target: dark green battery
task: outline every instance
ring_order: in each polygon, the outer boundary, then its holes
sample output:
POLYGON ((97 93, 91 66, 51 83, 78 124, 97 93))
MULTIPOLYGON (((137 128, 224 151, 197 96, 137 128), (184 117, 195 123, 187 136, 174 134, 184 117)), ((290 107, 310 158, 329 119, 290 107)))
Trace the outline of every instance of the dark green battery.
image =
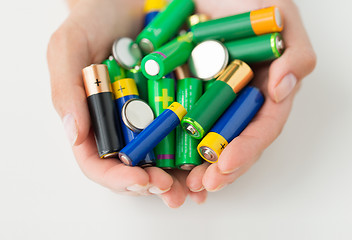
POLYGON ((185 63, 189 58, 194 47, 192 40, 191 34, 185 34, 178 37, 158 49, 154 52, 149 54, 142 59, 141 67, 144 75, 149 79, 159 79, 166 75, 172 71, 177 67, 185 63))
POLYGON ((196 103, 194 106, 181 121, 182 126, 186 132, 196 139, 202 139, 205 135, 216 121, 233 101, 236 97, 238 92, 252 79, 253 73, 250 67, 245 62, 238 60, 236 60, 231 63, 206 92, 202 96, 196 103))
POLYGON ((101 63, 107 65, 109 73, 109 75, 111 83, 113 83, 118 80, 126 78, 125 70, 117 63, 113 56, 110 56, 110 57, 101 63))
MULTIPOLYGON (((157 117, 174 102, 175 98, 175 80, 170 78, 164 78, 157 80, 148 80, 148 102, 154 113, 155 117, 157 117)), ((175 168, 175 131, 173 131, 168 135, 157 145, 155 149, 156 161, 156 166, 161 168, 168 169, 175 168)))
POLYGON ((185 23, 186 19, 194 12, 195 6, 193 0, 174 0, 169 3, 169 5, 152 20, 137 37, 137 42, 144 53, 150 53, 157 49, 176 35, 181 26, 185 23))
POLYGON ((141 70, 140 66, 136 66, 136 67, 128 71, 127 72, 127 78, 131 78, 135 80, 138 90, 140 99, 144 100, 144 101, 148 102, 148 80, 144 75, 141 70))
POLYGON ((264 35, 227 42, 224 44, 228 51, 229 52, 230 60, 239 59, 247 63, 253 63, 266 61, 273 60, 281 56, 284 50, 284 42, 281 33, 273 33, 271 34, 266 34, 264 35))
MULTIPOLYGON (((199 165, 203 162, 197 151, 197 147, 200 141, 200 140, 193 138, 182 129, 182 126, 178 126, 176 129, 176 157, 175 161, 176 167, 185 170, 190 170, 194 167, 199 165)), ((185 78, 177 81, 177 100, 187 111, 187 112, 191 110, 194 105, 202 95, 202 81, 198 79, 194 78, 185 78)))
POLYGON ((204 81, 203 85, 204 89, 204 93, 205 92, 213 85, 216 80, 217 79, 211 79, 213 80, 205 81, 204 81))

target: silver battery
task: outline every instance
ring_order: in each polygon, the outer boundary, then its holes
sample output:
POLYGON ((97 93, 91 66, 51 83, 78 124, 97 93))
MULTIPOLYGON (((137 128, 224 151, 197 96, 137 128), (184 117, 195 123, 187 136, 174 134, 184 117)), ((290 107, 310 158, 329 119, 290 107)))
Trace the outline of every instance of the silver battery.
POLYGON ((152 110, 148 104, 142 100, 140 99, 131 99, 125 103, 121 111, 121 116, 123 121, 125 125, 133 131, 136 132, 140 132, 148 126, 154 119, 154 114, 152 110))
POLYGON ((214 40, 209 40, 202 42, 195 47, 192 52, 191 56, 189 60, 189 66, 190 70, 194 76, 203 80, 207 81, 215 78, 221 74, 228 64, 229 59, 229 55, 228 51, 225 46, 221 42, 214 40))
POLYGON ((142 58, 142 54, 140 49, 137 43, 135 43, 132 39, 125 37, 116 40, 113 44, 112 49, 112 53, 117 62, 123 67, 127 69, 131 69, 140 64, 142 58))

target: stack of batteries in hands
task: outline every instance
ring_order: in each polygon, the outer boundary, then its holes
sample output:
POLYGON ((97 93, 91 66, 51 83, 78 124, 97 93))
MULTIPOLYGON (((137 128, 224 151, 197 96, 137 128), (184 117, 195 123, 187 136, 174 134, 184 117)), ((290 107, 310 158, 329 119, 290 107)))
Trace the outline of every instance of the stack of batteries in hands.
POLYGON ((101 64, 94 64, 82 69, 91 118, 100 158, 118 157, 123 163, 132 166, 155 166, 167 169, 176 168, 190 170, 203 162, 202 158, 211 163, 216 162, 224 148, 236 137, 240 134, 263 105, 264 97, 258 89, 247 85, 253 77, 253 72, 248 64, 272 60, 280 57, 284 49, 283 40, 279 32, 284 28, 279 10, 276 6, 218 19, 210 20, 204 14, 190 15, 194 12, 195 6, 193 0, 174 0, 167 4, 165 0, 146 1, 146 25, 135 41, 129 38, 120 38, 115 41, 112 48, 112 56, 101 64), (187 30, 180 30, 185 22, 188 22, 187 30))

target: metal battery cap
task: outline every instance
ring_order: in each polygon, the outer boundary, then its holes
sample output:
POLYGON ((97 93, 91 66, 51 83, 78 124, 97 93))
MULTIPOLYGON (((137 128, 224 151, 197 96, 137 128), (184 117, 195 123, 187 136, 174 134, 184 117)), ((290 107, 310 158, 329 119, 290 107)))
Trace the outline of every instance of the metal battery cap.
POLYGON ((188 171, 192 170, 195 166, 194 164, 184 164, 179 167, 183 170, 187 170, 188 171))
POLYGON ((148 39, 147 38, 143 38, 139 43, 139 45, 143 52, 148 53, 150 53, 154 51, 154 47, 152 42, 148 39))
POLYGON ((127 69, 131 69, 138 65, 141 61, 142 55, 141 51, 137 43, 135 43, 132 39, 125 37, 117 39, 113 44, 112 51, 114 57, 119 64, 123 67, 127 69))
POLYGON ((119 156, 120 161, 124 163, 125 165, 132 166, 132 162, 130 158, 125 154, 121 152, 120 151, 119 156))
POLYGON ((140 99, 131 99, 125 103, 121 111, 121 113, 122 119, 125 125, 133 131, 135 132, 139 132, 146 128, 154 119, 154 115, 152 110, 148 104, 142 100, 140 99))
POLYGON ((216 152, 210 148, 205 146, 201 146, 199 150, 203 158, 207 159, 210 162, 216 162, 218 159, 216 152))
POLYGON ((206 80, 210 80, 220 75, 227 65, 229 60, 229 54, 225 46, 221 42, 214 40, 208 40, 203 42, 202 42, 195 47, 192 52, 189 61, 189 67, 194 76, 201 79, 206 80))

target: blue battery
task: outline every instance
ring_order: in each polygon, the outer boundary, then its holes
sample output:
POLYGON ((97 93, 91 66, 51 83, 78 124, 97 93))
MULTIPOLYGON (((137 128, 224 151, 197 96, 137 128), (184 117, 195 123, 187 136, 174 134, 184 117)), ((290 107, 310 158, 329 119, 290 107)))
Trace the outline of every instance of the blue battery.
POLYGON ((244 130, 262 106, 264 102, 264 97, 260 90, 255 87, 247 86, 241 91, 236 99, 216 123, 210 131, 203 139, 200 143, 197 148, 200 155, 206 160, 211 163, 217 162, 218 158, 225 147, 244 130))
POLYGON ((127 165, 136 166, 146 155, 149 152, 160 142, 172 131, 178 126, 181 120, 187 112, 185 108, 181 104, 174 102, 160 115, 134 139, 123 148, 119 153, 119 157, 121 161, 127 165))
MULTIPOLYGON (((130 78, 124 78, 116 81, 112 83, 112 86, 115 98, 115 102, 118 110, 124 138, 126 145, 130 142, 135 139, 141 130, 152 122, 154 118, 153 112, 147 104, 141 100, 139 98, 138 92, 136 84, 134 80, 130 78), (142 127, 133 125, 133 119, 131 119, 130 115, 135 118, 138 118, 137 121, 145 125, 142 127), (133 107, 132 111, 141 113, 140 115, 132 114, 128 114, 131 110, 133 107)), ((153 151, 149 151, 144 157, 140 163, 139 166, 145 167, 150 166, 155 166, 155 156, 153 151)))
POLYGON ((145 15, 144 26, 145 27, 155 18, 160 11, 153 11, 151 12, 150 12, 145 15))

